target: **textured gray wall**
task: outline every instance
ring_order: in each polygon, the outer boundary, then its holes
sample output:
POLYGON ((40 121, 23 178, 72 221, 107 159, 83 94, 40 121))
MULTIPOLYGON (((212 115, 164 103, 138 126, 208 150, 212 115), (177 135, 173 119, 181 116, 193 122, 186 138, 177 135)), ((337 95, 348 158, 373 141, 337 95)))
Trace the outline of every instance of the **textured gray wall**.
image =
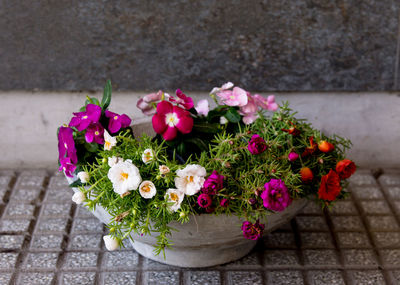
POLYGON ((399 0, 298 0, 232 1, 224 0, 180 1, 176 0, 150 1, 146 0, 124 1, 76 1, 54 0, 42 1, 20 0, 0 0, 0 90, 23 89, 63 90, 100 89, 107 78, 111 78, 114 86, 120 90, 145 90, 182 88, 186 90, 208 90, 213 86, 229 80, 252 90, 311 91, 344 90, 348 91, 373 90, 400 90, 399 63, 399 0))

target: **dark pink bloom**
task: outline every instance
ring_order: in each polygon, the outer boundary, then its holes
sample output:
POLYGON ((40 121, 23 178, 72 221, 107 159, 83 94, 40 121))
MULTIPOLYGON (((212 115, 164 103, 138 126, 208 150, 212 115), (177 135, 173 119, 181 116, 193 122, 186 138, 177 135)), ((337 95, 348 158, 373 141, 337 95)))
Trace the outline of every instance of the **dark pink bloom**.
POLYGON ((218 174, 218 172, 214 170, 210 176, 206 179, 203 185, 202 192, 209 195, 214 195, 220 190, 223 188, 224 176, 218 174))
POLYGON ((290 152, 288 156, 288 160, 290 161, 294 161, 298 159, 299 156, 300 155, 295 152, 290 152))
POLYGON ((275 96, 273 95, 271 95, 266 98, 258 94, 257 94, 253 96, 257 105, 266 110, 275 111, 279 108, 278 107, 277 103, 275 103, 275 96))
POLYGON ((173 106, 170 102, 165 101, 161 101, 157 106, 157 113, 153 116, 152 121, 153 128, 155 132, 162 135, 165 140, 172 140, 178 135, 178 131, 183 134, 187 134, 191 132, 193 127, 193 119, 189 112, 177 106, 173 106))
POLYGON ((251 152, 249 153, 255 154, 253 155, 259 154, 265 151, 267 147, 267 145, 264 139, 257 134, 254 134, 250 140, 248 144, 248 150, 251 152))
POLYGON ((220 202, 220 206, 225 208, 229 206, 229 199, 225 198, 223 198, 220 202))
POLYGON ((258 240, 262 235, 264 228, 264 224, 259 224, 259 223, 258 219, 255 224, 250 223, 252 222, 247 221, 243 222, 241 229, 242 229, 244 237, 247 239, 254 240, 258 240))
POLYGON ((75 117, 72 118, 69 124, 70 127, 76 127, 77 131, 82 131, 84 130, 92 123, 98 122, 100 118, 101 114, 101 107, 97 105, 93 104, 89 104, 86 106, 86 110, 85 112, 81 112, 73 113, 75 117))
POLYGON ((75 163, 72 162, 70 157, 64 157, 60 159, 60 165, 59 171, 64 171, 65 175, 69 177, 73 177, 72 173, 75 171, 76 167, 75 163))
POLYGON ((243 122, 246 124, 250 124, 254 122, 258 117, 257 110, 258 112, 258 107, 253 97, 253 95, 252 97, 248 91, 247 93, 248 101, 246 105, 241 107, 240 106, 239 112, 242 116, 243 114, 243 122))
POLYGON ((212 201, 211 197, 209 195, 205 194, 200 194, 198 198, 198 202, 199 206, 203 208, 207 208, 211 205, 212 201))
POLYGON ((261 197, 263 200, 263 204, 265 208, 275 211, 282 211, 290 205, 291 201, 290 195, 288 190, 284 182, 280 179, 272 179, 264 185, 265 190, 262 192, 261 197))
POLYGON ((87 129, 85 134, 85 138, 88 143, 92 143, 93 141, 99 144, 104 144, 104 129, 101 125, 100 123, 92 123, 87 129))
POLYGON ((71 128, 62 126, 59 130, 58 137, 58 142, 59 158, 60 162, 63 157, 68 157, 70 158, 72 163, 76 164, 77 162, 77 157, 74 139, 73 138, 73 131, 71 128))
POLYGON ((156 108, 152 105, 157 103, 162 100, 163 94, 165 95, 163 96, 169 96, 169 95, 160 90, 156 93, 153 93, 145 95, 144 97, 139 99, 137 103, 137 107, 147 116, 151 116, 155 114, 156 112, 156 108))
POLYGON ((190 97, 188 97, 179 89, 176 90, 176 94, 178 97, 178 99, 175 99, 175 98, 171 96, 169 100, 172 102, 177 103, 175 104, 180 105, 187 110, 189 110, 193 108, 194 106, 193 99, 190 97))
POLYGON ((131 119, 125 114, 120 115, 107 110, 105 112, 105 116, 110 119, 109 120, 108 130, 112 133, 114 133, 118 132, 121 128, 125 128, 130 126, 131 122, 131 119))

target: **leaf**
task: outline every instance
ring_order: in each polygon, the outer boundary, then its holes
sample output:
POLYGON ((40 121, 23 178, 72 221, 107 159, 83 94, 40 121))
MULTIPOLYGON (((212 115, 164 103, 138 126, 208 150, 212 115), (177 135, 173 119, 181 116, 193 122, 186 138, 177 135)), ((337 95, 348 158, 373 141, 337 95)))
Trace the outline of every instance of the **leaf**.
POLYGON ((74 187, 82 186, 83 185, 80 180, 81 179, 78 179, 76 180, 70 184, 69 183, 69 187, 73 188, 74 187))
POLYGON ((111 102, 111 96, 112 90, 111 81, 109 80, 108 79, 104 88, 102 101, 100 106, 101 106, 103 110, 106 110, 110 104, 111 102))
POLYGON ((192 138, 184 140, 189 143, 191 143, 195 145, 202 151, 207 151, 208 149, 208 147, 206 143, 202 140, 198 138, 192 138))
POLYGON ((216 123, 211 124, 209 123, 207 124, 194 124, 193 129, 195 131, 199 133, 217 133, 219 130, 220 124, 216 123))
POLYGON ((235 108, 232 107, 228 109, 228 110, 225 114, 226 119, 230 122, 232 123, 236 123, 240 122, 241 118, 240 114, 238 112, 235 108))
MULTIPOLYGON (((85 104, 86 107, 88 104, 94 104, 100 106, 100 103, 98 99, 94 97, 90 97, 92 98, 86 99, 85 104)), ((86 109, 85 107, 85 109, 84 112, 86 109)))
POLYGON ((96 152, 98 149, 98 144, 96 143, 85 143, 84 145, 86 150, 90 152, 96 152))

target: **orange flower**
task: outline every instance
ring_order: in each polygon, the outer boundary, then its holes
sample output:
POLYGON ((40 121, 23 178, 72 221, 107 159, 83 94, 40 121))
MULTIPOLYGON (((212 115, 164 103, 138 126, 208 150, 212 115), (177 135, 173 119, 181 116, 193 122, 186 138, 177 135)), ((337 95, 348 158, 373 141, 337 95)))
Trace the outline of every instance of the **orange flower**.
POLYGON ((340 182, 340 178, 338 174, 333 170, 331 169, 327 175, 322 176, 320 186, 318 191, 318 195, 320 199, 330 201, 334 201, 338 195, 339 195, 342 188, 341 189, 340 182))
POLYGON ((312 181, 314 176, 313 175, 313 174, 310 168, 306 167, 303 167, 300 171, 302 181, 305 183, 308 183, 312 181))
POLYGON ((302 154, 302 157, 305 157, 314 153, 315 152, 317 148, 317 144, 314 143, 314 137, 312 136, 309 138, 310 146, 306 148, 302 154))
POLYGON ((300 130, 298 130, 294 124, 290 121, 289 122, 292 126, 288 129, 286 129, 282 128, 281 130, 290 134, 291 135, 296 136, 300 134, 300 130))
POLYGON ((335 148, 333 144, 328 142, 324 140, 322 141, 320 141, 319 145, 318 143, 318 147, 321 152, 328 153, 334 150, 334 148, 335 148))
POLYGON ((336 171, 341 179, 346 179, 350 177, 356 170, 356 166, 353 161, 352 161, 348 159, 344 159, 344 160, 338 162, 336 166, 336 171))

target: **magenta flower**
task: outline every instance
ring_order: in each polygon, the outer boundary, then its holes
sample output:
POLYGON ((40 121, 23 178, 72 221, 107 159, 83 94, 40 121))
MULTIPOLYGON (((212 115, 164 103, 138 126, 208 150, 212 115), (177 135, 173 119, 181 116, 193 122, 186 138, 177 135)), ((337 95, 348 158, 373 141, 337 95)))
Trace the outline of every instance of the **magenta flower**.
POLYGON ((275 211, 282 211, 290 205, 291 199, 287 188, 284 182, 280 179, 272 179, 264 185, 265 190, 262 192, 261 197, 263 200, 263 204, 265 208, 275 211))
POLYGON ((157 103, 162 100, 163 95, 168 98, 170 96, 169 95, 160 90, 156 93, 153 93, 145 95, 144 97, 139 99, 137 103, 137 107, 147 116, 151 116, 155 114, 156 112, 156 108, 152 105, 157 103))
POLYGON ((266 98, 258 94, 257 94, 253 96, 257 105, 266 110, 272 111, 276 111, 278 108, 277 102, 276 104, 275 101, 275 96, 273 95, 271 95, 266 98))
POLYGON ((299 156, 300 155, 295 152, 290 152, 288 156, 288 160, 292 162, 293 161, 297 160, 299 156))
POLYGON ((225 208, 229 206, 229 199, 225 198, 223 198, 220 202, 220 206, 225 208))
POLYGON ((204 100, 200 100, 195 108, 198 114, 201 115, 207 116, 209 111, 209 104, 207 99, 202 99, 204 100))
POLYGON ((105 115, 108 119, 109 118, 108 130, 112 133, 116 133, 117 132, 122 128, 124 128, 129 127, 129 126, 131 123, 131 119, 125 114, 120 115, 107 110, 105 111, 105 115))
POLYGON ((75 163, 73 163, 70 157, 64 157, 60 159, 60 165, 59 171, 64 171, 65 175, 69 177, 73 177, 73 174, 71 174, 75 171, 76 167, 75 163))
POLYGON ((189 112, 177 106, 173 106, 170 102, 165 101, 161 101, 157 106, 157 113, 153 116, 152 121, 153 128, 155 132, 162 135, 164 139, 168 141, 173 139, 178 135, 178 131, 183 134, 187 134, 191 132, 193 127, 193 119, 189 112))
POLYGON ((194 106, 193 99, 190 97, 188 97, 179 89, 176 90, 176 95, 178 96, 178 100, 171 96, 169 99, 171 103, 172 101, 178 105, 181 105, 184 109, 189 110, 193 108, 194 106))
POLYGON ((249 92, 247 92, 248 100, 247 104, 244 106, 240 107, 239 112, 243 117, 242 119, 245 124, 250 124, 254 122, 258 117, 257 110, 258 112, 258 107, 253 97, 254 96, 251 96, 249 92))
POLYGON ((88 126, 85 134, 85 138, 88 143, 92 143, 93 141, 99 144, 104 144, 104 129, 100 123, 94 123, 88 126))
POLYGON ((265 151, 267 147, 267 145, 264 139, 257 134, 254 134, 250 140, 248 144, 248 150, 254 155, 259 154, 265 151))
POLYGON ((74 139, 73 138, 73 131, 71 128, 62 126, 59 130, 58 137, 58 142, 59 158, 60 162, 63 157, 68 157, 70 158, 72 163, 76 164, 77 162, 77 157, 74 139))
POLYGON ((77 131, 82 131, 84 130, 92 123, 98 122, 100 118, 101 114, 101 107, 97 105, 93 104, 89 104, 86 106, 86 110, 85 112, 81 112, 73 113, 74 116, 71 120, 69 124, 70 127, 76 127, 77 131))
POLYGON ((205 181, 202 188, 202 192, 209 195, 214 195, 220 190, 223 188, 224 176, 218 174, 218 172, 214 170, 212 173, 205 181))
POLYGON ((234 87, 233 90, 224 90, 217 93, 217 97, 218 96, 222 99, 223 103, 229 106, 240 106, 238 107, 244 106, 248 103, 248 99, 247 92, 244 90, 238 87, 234 87))
POLYGON ((259 224, 259 223, 258 219, 255 224, 250 223, 252 222, 247 221, 243 222, 241 229, 242 229, 244 237, 247 239, 253 240, 257 240, 262 237, 262 234, 265 226, 263 225, 265 224, 259 224))
POLYGON ((206 194, 202 193, 204 194, 200 194, 198 198, 198 205, 203 208, 207 208, 212 204, 212 200, 210 196, 206 194))

